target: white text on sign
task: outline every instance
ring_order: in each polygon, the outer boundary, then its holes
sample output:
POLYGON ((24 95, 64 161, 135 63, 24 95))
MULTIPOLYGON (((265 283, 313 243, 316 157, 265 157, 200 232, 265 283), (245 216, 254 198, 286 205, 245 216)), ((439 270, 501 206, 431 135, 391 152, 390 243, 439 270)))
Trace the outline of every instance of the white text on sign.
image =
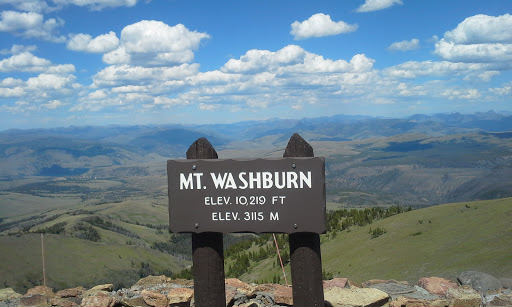
MULTIPOLYGON (((211 182, 216 189, 269 189, 273 188, 282 189, 297 189, 312 188, 311 171, 303 172, 286 171, 288 172, 240 172, 237 176, 232 173, 210 173, 211 182)), ((206 180, 203 180, 203 173, 190 173, 188 174, 180 173, 180 190, 199 189, 206 189, 208 185, 204 185, 206 180)))

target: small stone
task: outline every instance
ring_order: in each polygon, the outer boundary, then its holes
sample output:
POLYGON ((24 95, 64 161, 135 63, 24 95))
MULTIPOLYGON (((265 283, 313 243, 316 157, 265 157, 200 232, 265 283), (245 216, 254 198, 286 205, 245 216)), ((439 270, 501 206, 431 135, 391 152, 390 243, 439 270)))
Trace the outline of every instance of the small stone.
POLYGON ((452 301, 450 307, 480 307, 482 304, 482 298, 480 294, 475 290, 469 286, 464 286, 456 288, 448 289, 446 293, 446 297, 452 301))
POLYGON ((342 289, 334 287, 324 292, 324 296, 326 301, 330 303, 334 307, 349 307, 370 306, 375 307, 386 306, 388 303, 390 298, 389 295, 384 292, 377 289, 370 288, 366 288, 342 289))
POLYGON ((459 286, 455 283, 449 280, 443 278, 435 277, 431 277, 427 278, 421 278, 418 282, 418 286, 419 286, 428 291, 429 293, 437 295, 444 297, 446 297, 446 291, 449 289, 458 287, 459 286))

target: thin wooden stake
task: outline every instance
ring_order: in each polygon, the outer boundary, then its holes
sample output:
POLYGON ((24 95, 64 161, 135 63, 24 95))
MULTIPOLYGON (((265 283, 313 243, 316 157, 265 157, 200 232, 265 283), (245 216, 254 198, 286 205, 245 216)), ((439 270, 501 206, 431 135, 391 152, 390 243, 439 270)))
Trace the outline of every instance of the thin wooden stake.
POLYGON ((45 261, 44 246, 44 242, 43 233, 41 233, 41 241, 42 259, 43 277, 43 284, 45 288, 46 286, 46 278, 45 261))
MULTIPOLYGON (((317 307, 324 306, 324 299, 322 273, 321 255, 320 246, 320 236, 316 233, 294 233, 289 235, 290 251, 290 257, 292 284, 293 302, 295 307, 317 307)), ((290 139, 284 153, 283 157, 314 157, 313 149, 300 135, 294 134, 290 139)))
POLYGON ((280 262, 285 281, 285 284, 288 285, 287 278, 285 272, 284 267, 280 253, 279 247, 276 238, 275 233, 273 233, 273 237, 275 242, 276 247, 280 262))
MULTIPOLYGON (((193 265, 194 281, 194 298, 196 307, 226 307, 225 288, 224 257, 223 250, 223 237, 222 233, 206 232, 204 233, 192 233, 192 240, 193 265)), ((213 147, 206 138, 200 138, 190 146, 186 154, 187 159, 217 159, 218 155, 213 147)))

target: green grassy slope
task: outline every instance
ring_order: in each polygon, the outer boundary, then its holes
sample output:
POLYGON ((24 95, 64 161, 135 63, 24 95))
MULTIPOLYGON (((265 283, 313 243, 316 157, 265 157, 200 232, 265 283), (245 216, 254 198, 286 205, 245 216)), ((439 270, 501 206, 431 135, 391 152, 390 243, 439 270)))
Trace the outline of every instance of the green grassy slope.
MULTIPOLYGON (((371 279, 388 279, 405 280, 415 284, 420 277, 437 276, 453 279, 461 272, 467 270, 477 270, 487 272, 498 277, 512 277, 512 198, 505 199, 440 205, 404 213, 380 220, 363 227, 353 227, 348 231, 339 231, 334 239, 331 234, 322 235, 322 259, 323 269, 335 277, 347 277, 353 281, 360 282, 371 279), (384 228, 387 233, 372 239, 369 229, 384 228)), ((240 278, 245 281, 254 282, 263 280, 270 281, 274 275, 281 275, 281 283, 284 283, 280 267, 273 265, 276 261, 275 257, 251 264, 251 270, 240 278)), ((291 280, 288 263, 285 267, 289 284, 291 280)))
POLYGON ((4 222, 13 224, 0 233, 0 288, 10 286, 21 292, 27 288, 42 283, 41 241, 39 231, 47 229, 59 224, 63 224, 64 233, 44 234, 48 285, 56 289, 81 285, 86 287, 102 283, 113 283, 117 286, 134 284, 142 275, 153 274, 168 274, 177 273, 190 264, 182 250, 164 252, 151 248, 157 242, 161 244, 168 243, 173 236, 166 229, 167 219, 167 206, 156 199, 142 199, 122 202, 75 206, 48 211, 30 220, 23 222, 24 217, 10 218, 4 222), (82 232, 76 229, 80 224, 93 228, 99 235, 99 241, 95 242, 79 238, 82 232), (99 219, 103 225, 95 223, 93 219, 99 219))
MULTIPOLYGON (((125 285, 127 286, 138 280, 141 268, 141 262, 148 263, 155 274, 161 274, 166 270, 178 273, 182 268, 173 256, 154 250, 146 249, 131 245, 97 243, 85 240, 50 234, 44 236, 47 283, 50 287, 58 289, 82 285, 87 287, 102 283, 114 283, 118 286, 125 285)), ((12 236, 0 236, 0 245, 2 249, 0 256, 0 275, 4 284, 0 286, 9 286, 19 290, 33 285, 29 283, 40 285, 42 280, 41 238, 39 234, 28 234, 20 237, 12 236)))

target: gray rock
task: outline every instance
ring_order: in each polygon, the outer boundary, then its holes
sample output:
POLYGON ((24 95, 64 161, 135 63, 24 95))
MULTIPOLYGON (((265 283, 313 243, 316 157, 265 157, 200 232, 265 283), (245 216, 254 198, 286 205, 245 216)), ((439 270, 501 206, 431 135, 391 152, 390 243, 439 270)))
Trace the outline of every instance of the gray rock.
POLYGON ((501 295, 496 295, 493 299, 488 302, 486 302, 486 306, 491 307, 512 306, 512 295, 508 295, 500 294, 501 295))
POLYGON ((508 289, 512 289, 512 278, 500 278, 500 281, 503 287, 504 288, 508 289))
POLYGON ((440 299, 440 297, 429 293, 425 290, 420 287, 403 284, 399 283, 390 282, 386 283, 381 283, 370 285, 369 288, 373 288, 378 289, 386 293, 393 299, 400 297, 405 297, 418 299, 425 300, 433 300, 440 299))
POLYGON ((234 303, 233 305, 236 306, 240 305, 249 301, 246 295, 239 293, 237 293, 234 297, 233 299, 234 303))
POLYGON ((0 301, 0 307, 18 307, 20 304, 20 297, 15 298, 2 301, 0 301))
POLYGON ((484 294, 490 291, 495 291, 501 289, 502 285, 500 281, 496 278, 489 274, 481 272, 473 271, 467 271, 462 273, 457 277, 457 281, 458 281, 460 285, 468 285, 480 293, 484 294))

